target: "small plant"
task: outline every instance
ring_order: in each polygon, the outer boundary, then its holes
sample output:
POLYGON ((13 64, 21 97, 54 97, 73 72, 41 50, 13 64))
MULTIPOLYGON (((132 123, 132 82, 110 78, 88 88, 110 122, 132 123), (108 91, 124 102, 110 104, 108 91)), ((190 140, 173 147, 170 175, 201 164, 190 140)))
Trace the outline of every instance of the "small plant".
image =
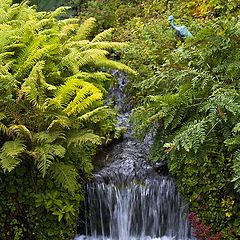
POLYGON ((204 224, 201 220, 196 217, 195 213, 191 212, 189 215, 189 220, 193 228, 194 228, 193 235, 197 240, 218 240, 222 239, 222 235, 219 231, 217 234, 212 233, 211 228, 211 227, 204 224))

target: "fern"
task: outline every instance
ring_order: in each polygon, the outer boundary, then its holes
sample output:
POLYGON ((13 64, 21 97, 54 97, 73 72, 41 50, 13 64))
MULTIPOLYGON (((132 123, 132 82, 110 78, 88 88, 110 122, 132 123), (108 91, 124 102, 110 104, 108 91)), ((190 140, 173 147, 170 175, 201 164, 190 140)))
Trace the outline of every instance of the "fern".
POLYGON ((102 99, 102 93, 96 88, 97 89, 96 93, 92 87, 89 88, 87 87, 84 88, 78 91, 76 96, 68 105, 63 111, 65 113, 69 116, 71 115, 75 115, 89 108, 93 103, 102 99))
POLYGON ((63 158, 65 154, 65 148, 60 145, 54 144, 50 144, 46 143, 48 144, 44 144, 35 148, 34 147, 33 154, 35 155, 35 159, 37 164, 37 167, 42 174, 43 177, 45 177, 47 171, 52 164, 56 157, 63 158))
POLYGON ((197 122, 199 121, 195 121, 187 126, 183 127, 183 128, 175 137, 173 141, 174 145, 178 151, 181 148, 188 152, 191 150, 192 150, 196 153, 197 152, 199 147, 203 144, 206 138, 207 130, 207 126, 206 121, 202 120, 204 121, 197 122))
POLYGON ((73 115, 75 115, 88 108, 95 102, 102 99, 102 95, 101 91, 92 84, 86 82, 81 80, 76 79, 72 78, 74 79, 69 79, 65 84, 60 87, 57 93, 55 98, 50 101, 49 106, 57 105, 59 108, 63 108, 63 112, 67 114, 68 116, 73 115))
POLYGON ((81 24, 76 33, 76 35, 70 38, 69 41, 73 41, 86 39, 89 35, 95 25, 96 19, 94 18, 90 18, 88 19, 81 24))
POLYGON ((137 75, 137 72, 132 69, 124 64, 111 60, 103 58, 99 58, 95 60, 94 64, 97 66, 103 66, 107 68, 113 69, 117 69, 125 72, 129 74, 136 75, 137 75))
POLYGON ((74 133, 71 134, 67 137, 68 145, 69 146, 73 144, 75 147, 83 145, 87 143, 90 143, 94 145, 99 145, 103 142, 102 141, 101 137, 100 137, 92 132, 93 131, 87 130, 81 130, 81 131, 74 133))
POLYGON ((115 111, 114 111, 110 109, 106 106, 102 106, 104 107, 99 107, 80 116, 78 119, 81 123, 88 123, 86 122, 96 123, 100 121, 106 120, 110 116, 114 116, 116 114, 115 111))
POLYGON ((93 38, 91 42, 93 43, 97 42, 101 42, 109 38, 112 34, 114 30, 113 28, 109 28, 111 29, 107 29, 102 32, 98 34, 93 38))
POLYGON ((96 146, 101 144, 105 135, 114 130, 114 123, 115 111, 103 106, 103 100, 107 92, 108 81, 113 79, 106 66, 134 73, 130 68, 123 64, 108 60, 109 51, 113 49, 120 49, 126 45, 122 43, 108 41, 111 34, 112 29, 100 33, 95 37, 90 34, 96 23, 95 19, 91 18, 79 25, 79 19, 75 18, 60 20, 56 19, 68 8, 63 7, 51 12, 36 12, 35 7, 28 7, 26 2, 11 5, 10 1, 0 1, 0 88, 0 128, 1 140, 0 163, 4 171, 12 171, 22 161, 28 165, 35 166, 38 174, 32 171, 34 179, 40 176, 47 178, 51 176, 64 188, 74 192, 78 186, 76 180, 78 173, 74 168, 66 163, 73 161, 83 174, 89 175, 92 169, 91 160, 96 151, 96 146), (74 156, 75 152, 80 152, 80 156, 74 156))
POLYGON ((26 147, 21 140, 15 140, 13 141, 6 141, 1 149, 0 154, 0 163, 4 171, 12 171, 21 161, 21 154, 25 151, 26 147))
POLYGON ((126 46, 126 43, 114 42, 91 42, 88 44, 86 44, 80 48, 82 49, 80 50, 84 51, 90 49, 98 49, 105 50, 109 51, 113 49, 115 50, 119 50, 126 46))
POLYGON ((19 92, 18 102, 25 95, 28 100, 38 109, 43 111, 45 107, 46 95, 46 90, 56 90, 56 87, 52 85, 47 83, 44 76, 42 71, 44 67, 45 63, 42 61, 40 61, 33 67, 27 79, 26 78, 19 92))
POLYGON ((61 6, 63 7, 59 7, 50 13, 51 17, 50 15, 50 18, 54 18, 54 19, 60 15, 64 14, 66 11, 67 10, 71 8, 72 7, 61 6))
POLYGON ((0 128, 0 132, 7 135, 10 135, 10 132, 7 126, 1 122, 3 120, 7 117, 6 116, 4 113, 0 112, 0 128))
POLYGON ((54 142, 55 141, 59 139, 63 139, 65 138, 65 134, 63 132, 57 131, 53 132, 49 132, 43 131, 44 132, 39 132, 34 134, 33 137, 33 141, 40 144, 47 143, 49 144, 54 142))
POLYGON ((15 76, 17 79, 21 77, 25 77, 29 72, 35 64, 38 61, 46 54, 50 51, 56 50, 57 48, 57 44, 51 44, 53 45, 49 45, 42 47, 44 48, 38 49, 34 49, 34 53, 31 53, 25 61, 23 66, 22 64, 22 67, 19 63, 19 68, 15 76))
POLYGON ((240 151, 238 151, 240 150, 236 151, 234 155, 233 168, 234 172, 234 176, 232 180, 235 184, 235 190, 236 188, 237 192, 240 192, 240 151))
POLYGON ((54 129, 58 130, 59 129, 69 129, 71 127, 71 123, 70 119, 66 116, 60 116, 62 115, 58 116, 57 115, 56 119, 52 120, 47 129, 48 131, 54 129))
POLYGON ((78 52, 77 49, 72 49, 72 51, 62 59, 61 65, 64 67, 66 67, 70 69, 73 73, 74 74, 78 73, 81 68, 87 65, 96 65, 97 61, 100 57, 105 57, 108 53, 107 51, 98 49, 92 49, 86 50, 82 52, 78 52))
POLYGON ((68 190, 69 192, 74 193, 79 187, 79 183, 78 185, 77 178, 78 174, 76 170, 73 166, 65 164, 61 162, 56 162, 58 163, 54 163, 49 170, 50 170, 50 175, 56 182, 56 183, 60 184, 63 188, 68 190))
POLYGON ((11 125, 9 128, 9 130, 12 134, 17 136, 18 138, 22 138, 23 140, 27 140, 28 142, 32 142, 32 134, 28 128, 26 126, 22 125, 11 125))
POLYGON ((34 150, 33 155, 35 155, 35 161, 37 165, 37 167, 42 174, 43 178, 44 176, 45 178, 46 172, 52 164, 52 163, 54 160, 54 156, 52 153, 52 145, 48 144, 44 144, 44 145, 37 147, 34 150))

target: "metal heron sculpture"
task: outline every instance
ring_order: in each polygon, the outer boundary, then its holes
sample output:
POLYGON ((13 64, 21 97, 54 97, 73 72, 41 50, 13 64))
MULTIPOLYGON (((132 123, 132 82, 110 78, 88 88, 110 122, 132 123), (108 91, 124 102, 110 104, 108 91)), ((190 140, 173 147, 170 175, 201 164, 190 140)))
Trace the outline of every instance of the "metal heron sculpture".
POLYGON ((192 35, 188 29, 184 26, 175 26, 174 23, 174 18, 171 14, 171 16, 169 16, 168 20, 170 23, 171 27, 175 30, 176 34, 180 39, 183 43, 184 42, 184 38, 187 38, 192 36, 192 35))

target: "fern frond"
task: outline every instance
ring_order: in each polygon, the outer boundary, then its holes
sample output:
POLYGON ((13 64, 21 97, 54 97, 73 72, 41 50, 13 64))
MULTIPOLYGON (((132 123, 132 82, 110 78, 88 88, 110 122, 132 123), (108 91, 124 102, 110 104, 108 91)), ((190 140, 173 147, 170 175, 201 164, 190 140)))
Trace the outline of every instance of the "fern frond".
POLYGON ((203 144, 206 138, 207 130, 207 122, 204 120, 200 121, 195 121, 191 123, 187 126, 184 126, 182 130, 175 136, 173 143, 178 151, 179 150, 182 148, 186 151, 188 152, 191 150, 192 150, 196 153, 197 152, 199 147, 203 144))
POLYGON ((236 145, 236 146, 240 145, 240 136, 238 135, 236 136, 235 136, 231 138, 226 139, 224 142, 227 146, 231 146, 236 145))
POLYGON ((18 102, 25 95, 28 100, 38 109, 43 111, 45 107, 46 98, 45 94, 46 90, 54 90, 57 88, 56 87, 46 82, 42 71, 45 65, 45 61, 39 61, 32 69, 28 77, 22 85, 22 86, 18 93, 18 102))
MULTIPOLYGON (((4 52, 6 53, 1 53, 0 56, 0 60, 1 62, 7 58, 13 56, 14 54, 14 52, 4 52)), ((12 47, 12 46, 11 45, 11 47, 12 47)))
POLYGON ((65 164, 61 162, 57 162, 59 163, 54 163, 49 170, 50 170, 50 175, 53 179, 65 189, 72 193, 76 191, 77 190, 79 185, 77 181, 77 178, 78 174, 76 170, 73 166, 65 164))
POLYGON ((79 49, 90 43, 90 41, 88 40, 81 40, 77 41, 72 41, 64 45, 65 49, 74 49, 79 48, 79 49))
POLYGON ((237 150, 234 155, 233 164, 234 176, 232 180, 235 184, 235 188, 237 192, 240 192, 240 150, 237 150))
POLYGON ((59 87, 56 93, 56 97, 50 100, 49 104, 50 106, 56 104, 62 106, 67 106, 68 103, 75 97, 76 93, 76 91, 83 88, 90 83, 74 78, 69 78, 65 83, 59 87))
POLYGON ((10 132, 7 126, 1 122, 3 120, 7 117, 6 116, 4 113, 0 112, 0 134, 1 133, 8 135, 10 135, 10 132))
POLYGON ((88 108, 95 102, 102 99, 102 94, 100 90, 93 85, 89 83, 88 83, 81 89, 76 92, 76 96, 75 97, 68 105, 68 106, 62 111, 68 115, 68 116, 77 114, 84 110, 88 108))
POLYGON ((83 40, 87 38, 95 25, 96 19, 94 18, 90 18, 86 20, 80 25, 80 26, 77 31, 75 36, 72 37, 67 41, 71 42, 69 41, 83 40))
POLYGON ((45 31, 43 30, 49 26, 53 25, 55 20, 52 18, 45 18, 43 19, 42 19, 36 23, 34 24, 36 24, 35 27, 37 31, 45 31))
POLYGON ((74 147, 83 145, 87 143, 90 143, 94 145, 99 145, 103 142, 102 141, 101 137, 93 133, 89 130, 81 130, 81 131, 74 133, 72 133, 67 137, 68 145, 69 146, 73 144, 74 147))
POLYGON ((232 130, 232 132, 236 133, 240 131, 240 123, 237 123, 232 130))
MULTIPOLYGON (((227 111, 235 115, 240 113, 240 105, 238 100, 239 98, 239 96, 236 90, 230 89, 217 89, 213 94, 202 106, 201 111, 209 111, 209 110, 222 108, 222 109, 227 111)), ((224 111, 223 113, 219 115, 224 115, 224 111)))
POLYGON ((12 171, 21 161, 21 157, 20 159, 21 154, 25 151, 26 147, 20 140, 16 140, 12 141, 6 141, 1 149, 0 154, 0 163, 4 171, 12 171))
POLYGON ((96 123, 104 120, 110 117, 111 116, 115 116, 116 114, 116 112, 114 110, 110 109, 106 106, 102 106, 95 109, 86 113, 79 117, 78 118, 79 121, 84 123, 85 122, 89 122, 96 123))
POLYGON ((58 116, 57 115, 57 119, 54 119, 50 124, 47 129, 48 131, 52 129, 69 129, 71 125, 71 122, 68 117, 64 116, 60 116, 62 115, 58 116))
POLYGON ((6 135, 10 135, 10 131, 9 130, 4 124, 0 122, 0 132, 6 135))
POLYGON ((11 6, 12 4, 12 0, 0 0, 0 6, 3 8, 7 8, 11 6))
POLYGON ((61 108, 65 108, 62 111, 68 115, 78 114, 76 113, 78 113, 92 105, 95 101, 101 100, 102 96, 102 95, 101 91, 92 84, 78 79, 73 78, 73 79, 70 78, 65 84, 61 86, 56 94, 56 97, 49 102, 49 106, 53 106, 55 105, 61 108))
POLYGON ((43 177, 45 177, 47 171, 51 165, 54 159, 54 155, 52 153, 52 145, 50 144, 46 144, 39 146, 34 149, 35 160, 37 165, 37 167, 42 174, 43 177))
POLYGON ((55 156, 58 157, 63 158, 65 156, 66 150, 63 146, 54 144, 52 144, 51 147, 51 153, 55 158, 55 156))
POLYGON ((59 131, 52 132, 48 132, 42 131, 44 132, 35 133, 33 136, 33 140, 37 143, 42 144, 47 143, 49 144, 54 142, 55 140, 60 139, 65 139, 65 135, 64 133, 59 131))
POLYGON ((73 24, 77 24, 78 26, 79 22, 79 19, 77 18, 66 18, 68 19, 59 20, 58 22, 58 26, 61 28, 69 25, 70 23, 70 25, 73 24))
POLYGON ((97 42, 101 42, 108 39, 112 34, 112 32, 115 30, 112 28, 108 28, 110 29, 107 29, 102 32, 98 34, 93 38, 91 42, 93 43, 97 42))
POLYGON ((68 9, 71 9, 71 7, 63 6, 61 7, 59 7, 50 14, 51 18, 55 18, 59 16, 60 15, 64 14, 68 9))
POLYGON ((82 52, 77 51, 77 49, 75 49, 72 51, 62 59, 61 65, 70 69, 74 74, 78 72, 79 70, 79 68, 81 68, 86 65, 95 65, 97 61, 97 59, 101 59, 99 58, 104 57, 108 54, 108 51, 103 50, 99 50, 93 49, 86 50, 82 52))
POLYGON ((18 63, 19 68, 15 75, 16 78, 22 78, 26 76, 28 76, 27 75, 31 69, 35 64, 38 61, 45 55, 49 52, 54 50, 58 48, 58 44, 50 44, 52 45, 47 45, 39 49, 38 49, 33 53, 31 53, 26 60, 22 66, 21 67, 18 63))
POLYGON ((130 74, 137 75, 137 72, 132 69, 124 64, 122 63, 111 60, 104 58, 97 58, 94 63, 98 66, 103 66, 107 68, 113 69, 117 69, 125 72, 130 74))
POLYGON ((9 127, 9 131, 14 135, 15 135, 19 138, 25 139, 31 142, 32 142, 32 135, 28 128, 24 125, 12 125, 9 127))
POLYGON ((98 82, 103 82, 111 80, 112 76, 111 74, 103 72, 96 72, 92 73, 84 72, 80 72, 76 74, 71 77, 74 78, 83 79, 88 82, 92 82, 92 80, 94 80, 98 82))
MULTIPOLYGON (((17 58, 16 60, 17 66, 16 65, 16 70, 17 72, 19 67, 23 67, 25 62, 26 62, 29 57, 39 49, 40 49, 41 45, 42 45, 46 42, 47 38, 47 36, 40 35, 36 35, 28 45, 25 45, 25 48, 21 49, 21 53, 19 53, 17 58)), ((25 29, 26 27, 23 29, 19 29, 20 32, 18 34, 21 36, 22 33, 24 36, 24 32, 21 32, 22 31, 30 32, 29 31, 28 29, 25 29)), ((19 75, 21 74, 19 73, 18 73, 19 75)), ((30 26, 29 27, 30 29, 30 26)))
MULTIPOLYGON (((69 36, 70 35, 74 32, 78 25, 78 23, 73 23, 71 22, 65 25, 61 26, 61 29, 59 34, 59 38, 60 38, 63 43, 65 39, 66 40, 69 36)), ((78 46, 78 44, 75 44, 82 41, 75 41, 74 43, 70 43, 65 46, 68 47, 78 46)))
POLYGON ((109 51, 113 49, 115 50, 119 50, 122 49, 122 48, 127 46, 127 44, 126 43, 116 42, 105 42, 101 41, 103 42, 93 42, 95 43, 90 42, 90 43, 81 47, 81 50, 96 49, 106 50, 109 51))

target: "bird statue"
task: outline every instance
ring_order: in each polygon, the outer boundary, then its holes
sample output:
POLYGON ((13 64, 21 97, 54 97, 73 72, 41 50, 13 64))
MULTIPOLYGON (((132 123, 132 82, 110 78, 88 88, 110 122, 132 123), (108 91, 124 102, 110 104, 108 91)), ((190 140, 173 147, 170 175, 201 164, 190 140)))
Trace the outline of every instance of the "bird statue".
POLYGON ((170 23, 171 27, 175 30, 176 34, 180 39, 183 43, 184 42, 184 38, 187 38, 192 36, 192 35, 188 29, 184 26, 175 26, 174 23, 174 18, 171 14, 171 16, 169 16, 168 20, 170 23))

